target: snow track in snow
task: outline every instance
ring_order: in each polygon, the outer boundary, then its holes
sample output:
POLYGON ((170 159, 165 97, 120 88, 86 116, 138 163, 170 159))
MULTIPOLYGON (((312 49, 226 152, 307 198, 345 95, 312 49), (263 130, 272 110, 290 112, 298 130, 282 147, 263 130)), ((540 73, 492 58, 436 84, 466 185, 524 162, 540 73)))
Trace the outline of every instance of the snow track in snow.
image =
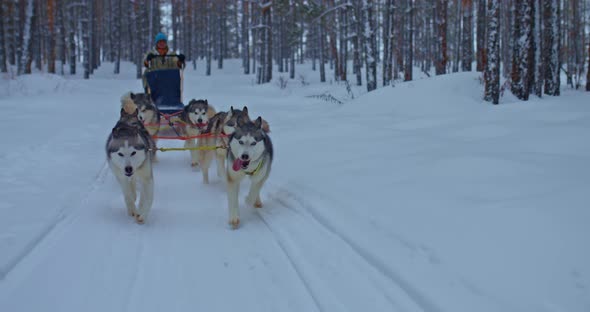
POLYGON ((107 162, 105 162, 86 191, 79 196, 76 200, 73 200, 68 204, 63 207, 53 221, 47 224, 38 234, 34 240, 31 240, 29 244, 23 249, 21 253, 16 254, 12 260, 8 262, 3 271, 0 271, 0 280, 2 280, 32 252, 36 248, 49 238, 54 230, 62 223, 68 222, 66 218, 71 217, 72 210, 80 209, 86 205, 91 194, 95 192, 100 186, 103 183, 109 169, 107 162))

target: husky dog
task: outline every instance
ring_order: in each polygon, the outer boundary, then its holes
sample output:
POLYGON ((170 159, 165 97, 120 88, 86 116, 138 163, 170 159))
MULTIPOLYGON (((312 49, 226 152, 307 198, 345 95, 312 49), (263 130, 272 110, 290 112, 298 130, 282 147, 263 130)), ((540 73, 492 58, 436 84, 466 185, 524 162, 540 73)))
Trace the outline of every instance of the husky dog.
MULTIPOLYGON (((198 100, 192 99, 184 108, 180 118, 185 127, 184 128, 184 133, 190 137, 206 134, 210 118, 212 118, 216 113, 214 108, 209 104, 207 100, 198 100)), ((208 176, 208 171, 209 165, 213 157, 213 151, 207 150, 190 150, 191 160, 191 166, 198 166, 200 165, 203 171, 203 177, 204 183, 209 183, 208 176)), ((185 141, 185 147, 188 148, 201 147, 206 146, 206 140, 203 138, 198 138, 195 146, 195 139, 190 139, 185 141)))
POLYGON ((249 121, 244 118, 238 118, 235 130, 229 138, 229 146, 226 157, 227 161, 226 176, 229 213, 229 223, 233 229, 237 229, 240 223, 238 207, 239 208, 238 196, 240 183, 246 175, 250 176, 251 182, 249 193, 246 198, 246 202, 256 208, 262 208, 262 203, 260 197, 260 191, 269 176, 273 159, 273 146, 270 138, 262 127, 262 118, 258 117, 254 122, 249 121))
POLYGON ((151 99, 147 101, 143 100, 137 100, 137 97, 143 94, 133 94, 132 92, 131 97, 137 106, 138 110, 138 117, 147 129, 151 136, 157 135, 159 131, 160 121, 160 114, 158 109, 151 99))
POLYGON ((122 189, 128 214, 134 218, 138 224, 143 224, 146 220, 153 201, 153 191, 154 185, 152 168, 153 150, 153 142, 147 131, 137 117, 137 109, 130 114, 129 111, 133 106, 126 104, 121 110, 121 117, 113 129, 107 140, 106 147, 106 153, 108 162, 111 170, 117 179, 122 189), (140 198, 137 210, 135 204, 137 195, 136 190, 139 185, 140 198))
POLYGON ((139 110, 137 104, 131 98, 131 93, 126 93, 121 99, 122 107, 120 113, 120 118, 117 125, 123 122, 131 126, 138 128, 141 134, 148 142, 149 146, 149 150, 152 154, 152 161, 155 161, 156 144, 154 140, 151 136, 149 132, 145 127, 139 116, 139 110))
MULTIPOLYGON (((137 107, 138 111, 138 116, 139 120, 143 123, 150 136, 154 136, 157 135, 160 129, 160 114, 158 109, 152 100, 149 94, 145 93, 139 93, 127 92, 122 98, 122 106, 124 106, 126 102, 131 102, 137 107)), ((155 145, 157 145, 157 139, 153 139, 155 145)), ((155 157, 154 157, 153 161, 157 161, 155 157)))
MULTIPOLYGON (((228 147, 228 137, 233 133, 238 122, 238 120, 247 121, 251 121, 248 113, 248 109, 245 105, 242 110, 236 109, 231 106, 229 112, 220 112, 211 118, 209 124, 207 131, 211 136, 208 140, 207 145, 220 147, 216 151, 217 173, 219 177, 225 176, 225 165, 226 151, 222 150, 228 147)), ((268 122, 262 118, 262 129, 267 133, 271 132, 268 122)))
POLYGON ((248 109, 244 106, 243 110, 234 109, 232 105, 228 112, 220 112, 214 115, 210 120, 206 132, 211 134, 211 136, 207 138, 207 145, 220 147, 215 152, 217 167, 217 173, 218 177, 225 177, 225 159, 227 154, 225 150, 228 146, 228 137, 234 132, 238 122, 238 120, 246 121, 250 121, 248 114, 248 109))

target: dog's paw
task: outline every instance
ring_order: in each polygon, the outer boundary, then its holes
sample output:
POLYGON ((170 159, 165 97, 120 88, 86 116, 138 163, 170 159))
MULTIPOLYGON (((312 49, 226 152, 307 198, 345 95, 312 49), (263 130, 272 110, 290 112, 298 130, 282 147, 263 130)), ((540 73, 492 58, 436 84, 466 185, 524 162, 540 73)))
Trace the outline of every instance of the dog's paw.
POLYGON ((127 211, 129 216, 134 217, 135 219, 136 213, 134 210, 129 209, 127 211))
POLYGON ((259 198, 252 198, 249 196, 248 195, 245 199, 245 202, 250 205, 256 208, 262 208, 262 203, 259 198))
POLYGON ((239 227, 240 223, 240 219, 237 217, 233 218, 231 218, 228 222, 232 229, 235 230, 239 227))
POLYGON ((251 196, 246 196, 245 199, 244 199, 247 204, 253 206, 255 203, 255 199, 250 197, 251 196))
POLYGON ((136 223, 141 225, 145 223, 145 221, 144 217, 138 214, 136 215, 135 216, 136 223))

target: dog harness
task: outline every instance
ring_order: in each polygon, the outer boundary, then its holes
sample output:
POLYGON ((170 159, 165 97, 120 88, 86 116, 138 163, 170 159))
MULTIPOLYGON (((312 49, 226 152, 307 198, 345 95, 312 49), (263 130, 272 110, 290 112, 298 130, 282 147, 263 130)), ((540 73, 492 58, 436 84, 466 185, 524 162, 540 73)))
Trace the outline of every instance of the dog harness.
POLYGON ((244 172, 247 176, 248 175, 252 176, 258 173, 262 167, 264 163, 264 157, 259 163, 256 169, 252 172, 248 172, 244 170, 244 172))

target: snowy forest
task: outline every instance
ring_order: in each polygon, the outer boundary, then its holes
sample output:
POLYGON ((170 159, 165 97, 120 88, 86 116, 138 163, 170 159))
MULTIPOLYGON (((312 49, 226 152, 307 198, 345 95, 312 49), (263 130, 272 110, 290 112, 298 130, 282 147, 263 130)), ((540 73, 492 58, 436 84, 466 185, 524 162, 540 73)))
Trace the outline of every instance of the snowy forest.
POLYGON ((318 72, 322 83, 329 79, 365 85, 368 91, 400 81, 412 80, 414 71, 419 70, 430 76, 462 71, 481 71, 485 82, 485 100, 498 104, 499 93, 508 89, 521 100, 528 100, 530 94, 559 96, 561 72, 567 76, 566 85, 576 89, 583 87, 590 91, 588 20, 589 1, 584 0, 329 0, 5 0, 0 0, 0 44, 0 70, 15 75, 29 74, 33 70, 64 75, 83 71, 85 79, 91 78, 94 70, 104 62, 112 63, 114 74, 119 73, 121 60, 137 64, 137 77, 141 76, 143 55, 153 46, 154 35, 162 30, 170 36, 170 48, 186 56, 187 65, 197 69, 197 59, 205 60, 207 76, 211 74, 211 65, 223 69, 225 59, 242 59, 244 75, 254 75, 259 84, 271 82, 273 69, 286 73, 295 80, 298 66, 311 66, 318 72), (327 78, 327 65, 333 76, 327 78))

